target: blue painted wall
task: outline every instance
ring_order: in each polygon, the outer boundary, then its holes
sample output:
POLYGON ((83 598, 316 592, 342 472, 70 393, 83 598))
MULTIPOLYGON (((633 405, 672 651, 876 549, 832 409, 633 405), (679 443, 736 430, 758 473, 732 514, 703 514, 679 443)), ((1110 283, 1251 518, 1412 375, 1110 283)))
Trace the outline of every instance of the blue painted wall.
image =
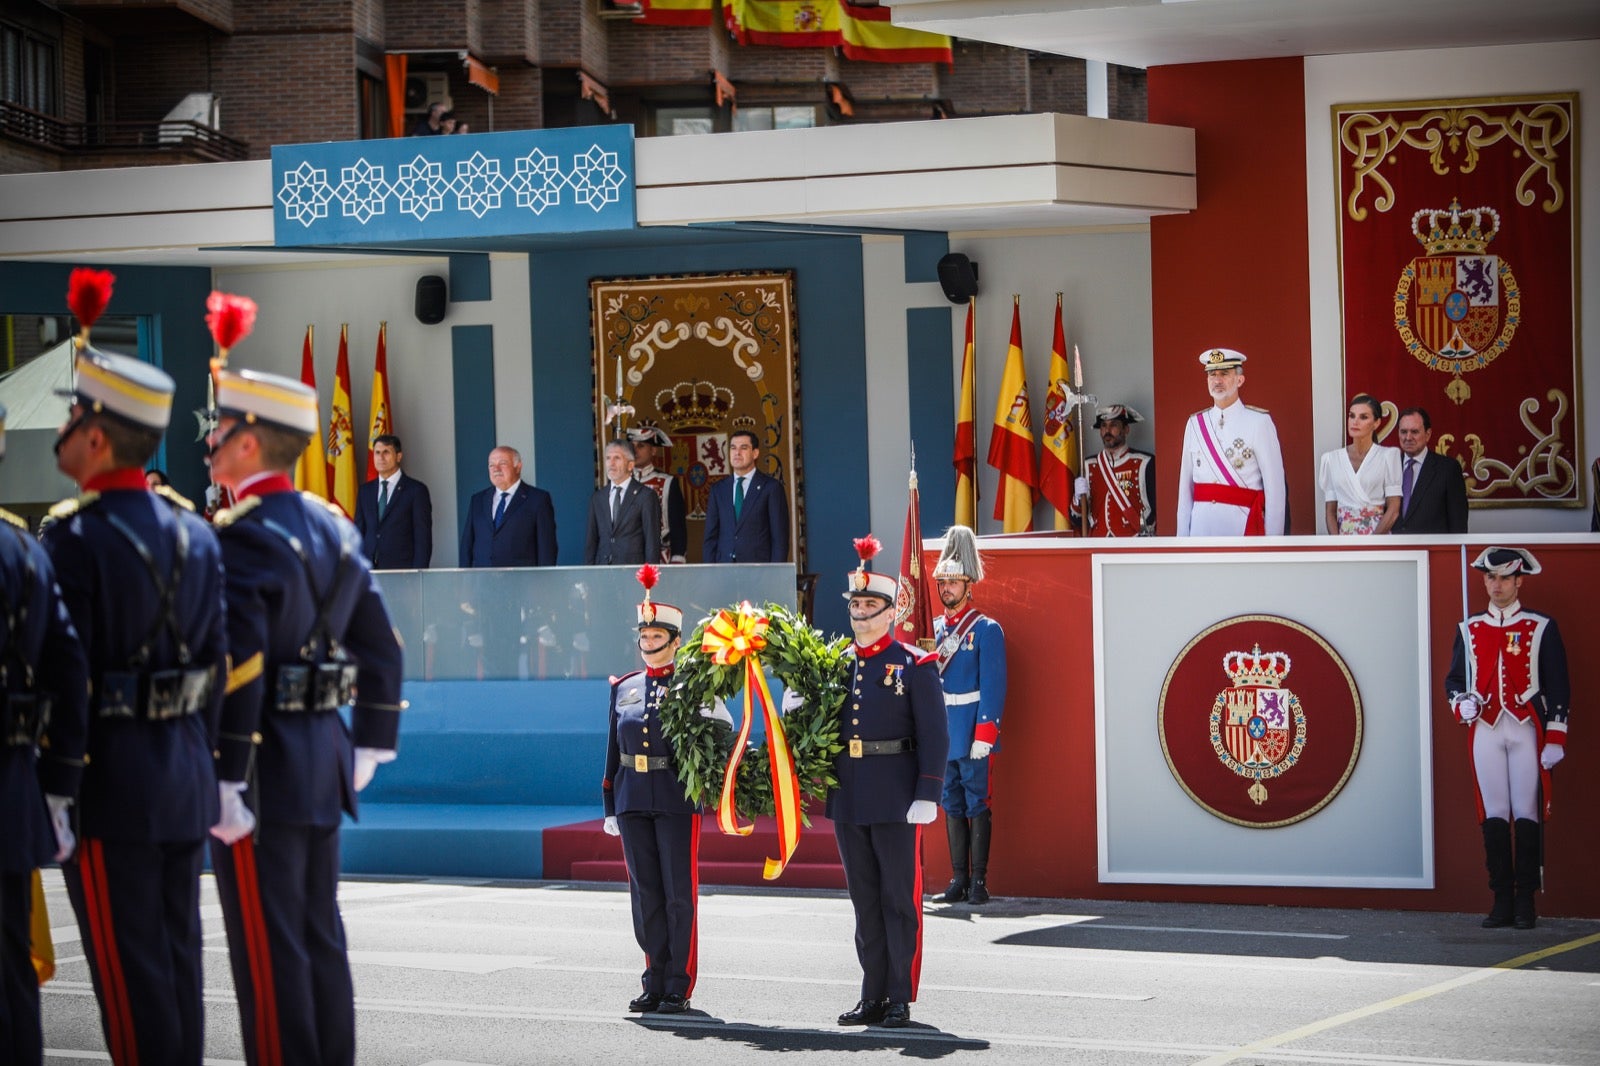
POLYGON ((529 258, 535 443, 539 486, 551 492, 556 502, 561 564, 581 564, 586 511, 598 463, 593 443, 589 282, 592 278, 769 269, 794 271, 800 342, 798 355, 808 556, 800 562, 807 571, 821 573, 814 620, 826 631, 847 632, 847 616, 839 595, 845 573, 857 563, 850 540, 869 531, 870 518, 867 500, 864 317, 860 244, 856 237, 806 236, 755 240, 748 244, 532 251, 529 258))
MULTIPOLYGON (((107 314, 148 317, 151 351, 137 353, 165 369, 176 381, 171 427, 165 441, 165 462, 175 489, 200 502, 209 479, 203 459, 203 446, 196 441, 198 423, 191 413, 205 407, 208 362, 215 349, 205 322, 205 302, 211 287, 211 271, 206 267, 98 266, 117 275, 107 314)), ((68 280, 73 264, 0 262, 0 313, 65 314, 68 280)))

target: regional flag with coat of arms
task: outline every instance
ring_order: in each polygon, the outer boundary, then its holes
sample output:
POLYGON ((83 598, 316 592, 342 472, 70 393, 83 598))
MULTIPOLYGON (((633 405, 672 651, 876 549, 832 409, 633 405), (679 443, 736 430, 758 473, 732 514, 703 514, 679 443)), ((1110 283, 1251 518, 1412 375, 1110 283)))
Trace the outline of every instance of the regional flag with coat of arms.
POLYGON ((1033 507, 1038 477, 1028 393, 1024 367, 1020 325, 1019 297, 1015 296, 1009 346, 998 396, 987 462, 999 472, 999 485, 993 517, 1003 522, 1003 533, 1032 531, 1033 507))
POLYGON ((1071 408, 1073 396, 1066 357, 1061 303, 1062 297, 1058 292, 1057 297, 1041 456, 1039 484, 1040 492, 1056 511, 1054 529, 1064 530, 1072 527, 1070 509, 1074 476, 1079 467, 1080 441, 1071 419, 1071 408))
POLYGON ((342 327, 327 437, 327 461, 329 472, 329 500, 342 509, 347 518, 353 518, 356 510, 357 483, 348 348, 348 327, 346 323, 342 327))
POLYGON ((366 480, 372 480, 378 475, 372 450, 377 437, 393 433, 391 408, 387 377, 386 340, 386 322, 381 322, 375 358, 375 365, 371 396, 367 457, 366 480))

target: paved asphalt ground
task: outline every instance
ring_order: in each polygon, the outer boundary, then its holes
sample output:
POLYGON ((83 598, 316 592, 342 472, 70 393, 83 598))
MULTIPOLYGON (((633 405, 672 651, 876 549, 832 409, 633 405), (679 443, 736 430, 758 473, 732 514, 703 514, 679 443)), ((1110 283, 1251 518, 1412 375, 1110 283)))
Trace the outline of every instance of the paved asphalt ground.
MULTIPOLYGON (((1143 1066, 1240 1063, 1600 1064, 1600 921, 1542 920, 1535 931, 1483 931, 1474 915, 998 898, 986 907, 927 905, 921 992, 910 1029, 839 1029, 833 1019, 859 997, 850 907, 839 892, 713 889, 702 892, 699 982, 690 1015, 629 1016, 624 1005, 638 990, 639 953, 631 938, 627 892, 617 885, 352 878, 341 891, 357 994, 359 1061, 376 1066, 755 1062, 872 1064, 917 1058, 965 1063, 1127 1063, 1143 1066)), ((83 954, 58 872, 45 879, 61 971, 43 995, 47 1063, 107 1060, 83 954)), ((203 884, 209 1064, 243 1061, 220 914, 209 876, 203 884)))

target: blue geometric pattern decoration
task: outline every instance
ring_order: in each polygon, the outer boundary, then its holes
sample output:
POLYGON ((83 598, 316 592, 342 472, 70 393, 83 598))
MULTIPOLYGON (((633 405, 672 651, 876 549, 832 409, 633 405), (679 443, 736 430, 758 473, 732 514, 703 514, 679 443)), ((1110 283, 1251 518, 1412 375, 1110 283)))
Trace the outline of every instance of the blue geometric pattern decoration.
POLYGON ((632 229, 636 220, 633 127, 618 125, 274 146, 272 153, 275 245, 281 246, 385 244, 430 239, 566 233, 632 229))

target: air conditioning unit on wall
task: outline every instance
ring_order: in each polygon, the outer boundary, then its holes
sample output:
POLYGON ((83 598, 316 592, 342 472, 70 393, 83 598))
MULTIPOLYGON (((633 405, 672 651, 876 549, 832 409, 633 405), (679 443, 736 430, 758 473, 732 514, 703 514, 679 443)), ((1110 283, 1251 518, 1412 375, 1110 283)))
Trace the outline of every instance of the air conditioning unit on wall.
POLYGON ((443 102, 449 104, 449 88, 448 75, 443 72, 426 71, 408 74, 406 78, 404 109, 406 113, 425 113, 433 102, 443 102))

